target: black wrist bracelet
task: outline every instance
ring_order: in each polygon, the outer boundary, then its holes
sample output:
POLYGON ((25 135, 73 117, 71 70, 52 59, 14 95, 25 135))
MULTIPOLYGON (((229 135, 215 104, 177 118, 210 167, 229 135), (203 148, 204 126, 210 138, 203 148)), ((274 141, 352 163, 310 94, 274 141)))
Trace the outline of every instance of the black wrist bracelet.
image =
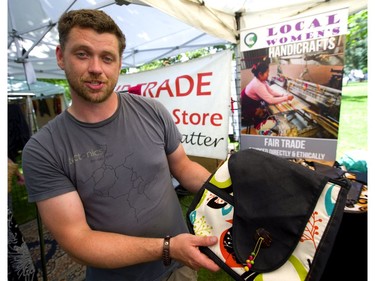
POLYGON ((170 236, 166 236, 164 239, 163 244, 163 250, 162 255, 163 263, 165 266, 169 266, 171 264, 170 249, 170 236))

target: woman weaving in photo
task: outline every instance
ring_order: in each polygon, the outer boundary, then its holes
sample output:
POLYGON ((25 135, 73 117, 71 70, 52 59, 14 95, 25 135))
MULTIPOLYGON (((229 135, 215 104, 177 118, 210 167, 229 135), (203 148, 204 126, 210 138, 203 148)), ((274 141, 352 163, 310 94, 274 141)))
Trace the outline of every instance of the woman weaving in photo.
POLYGON ((267 117, 267 113, 265 109, 265 104, 275 104, 287 101, 291 101, 294 97, 293 95, 285 95, 274 90, 268 85, 267 81, 269 74, 269 64, 265 62, 259 62, 256 64, 254 64, 251 70, 254 75, 254 77, 251 81, 241 92, 241 100, 242 120, 242 124, 246 126, 254 125, 255 126, 267 117))

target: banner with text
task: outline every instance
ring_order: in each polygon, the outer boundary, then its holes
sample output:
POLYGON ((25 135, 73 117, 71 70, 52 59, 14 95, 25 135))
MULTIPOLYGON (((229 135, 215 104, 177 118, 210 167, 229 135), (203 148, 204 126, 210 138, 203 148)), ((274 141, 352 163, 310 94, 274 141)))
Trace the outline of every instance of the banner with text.
POLYGON ((305 158, 329 161, 335 161, 336 155, 341 101, 345 39, 347 32, 348 8, 337 10, 304 17, 297 17, 274 24, 241 31, 241 117, 242 121, 240 143, 242 149, 253 148, 265 151, 279 156, 291 158, 305 158), (267 87, 259 93, 252 87, 262 80, 264 76, 256 78, 254 74, 260 65, 269 67, 269 72, 265 82, 268 86, 268 99, 264 92, 267 87), (280 102, 274 97, 278 95, 292 95, 292 100, 280 102))
POLYGON ((231 65, 232 55, 231 51, 224 51, 216 54, 153 70, 132 74, 120 75, 119 81, 115 89, 117 91, 136 91, 140 95, 157 99, 169 110, 175 123, 183 135, 182 143, 188 155, 219 159, 225 159, 228 151, 228 138, 230 103, 231 79, 231 65))

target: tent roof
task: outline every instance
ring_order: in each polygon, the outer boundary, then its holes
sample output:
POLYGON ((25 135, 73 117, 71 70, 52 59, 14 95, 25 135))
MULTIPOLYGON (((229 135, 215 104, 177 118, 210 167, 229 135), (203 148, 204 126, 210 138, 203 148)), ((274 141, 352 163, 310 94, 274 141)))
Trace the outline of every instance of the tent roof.
POLYGON ((271 24, 277 22, 294 17, 298 17, 311 15, 347 7, 350 14, 367 8, 367 0, 286 0, 282 1, 278 0, 268 0, 264 1, 254 0, 186 0, 182 1, 168 0, 142 0, 142 1, 175 17, 192 26, 194 26, 210 34, 234 43, 238 42, 239 31, 271 24))
POLYGON ((169 0, 61 0, 52 2, 48 0, 8 0, 8 77, 17 77, 25 75, 22 62, 28 61, 32 63, 37 78, 65 78, 63 72, 58 68, 55 58, 55 48, 58 42, 56 23, 60 15, 67 10, 83 8, 93 8, 102 9, 113 17, 122 29, 127 38, 127 47, 124 54, 122 64, 123 68, 128 67, 136 67, 154 60, 175 55, 203 47, 229 43, 238 44, 239 30, 247 29, 270 23, 293 16, 310 14, 337 8, 348 7, 351 13, 367 8, 367 0, 269 0, 265 1, 253 0, 187 0, 181 1, 169 0))
POLYGON ((55 56, 55 48, 58 43, 56 23, 63 12, 70 9, 89 8, 99 8, 110 14, 123 31, 127 39, 127 46, 123 56, 122 67, 135 67, 165 57, 171 56, 202 47, 226 43, 225 40, 209 35, 154 8, 143 4, 117 5, 115 1, 101 0, 92 1, 88 0, 60 0, 51 2, 47 0, 13 0, 8 2, 8 76, 17 77, 24 74, 22 62, 26 60, 32 62, 37 78, 65 78, 64 73, 57 67, 55 56), (29 10, 25 13, 26 2, 29 10), (27 53, 22 55, 23 47, 27 53))
POLYGON ((8 91, 8 96, 11 96, 16 95, 20 93, 33 93, 36 98, 39 98, 51 96, 58 94, 64 94, 65 90, 64 87, 41 81, 36 81, 36 82, 29 85, 28 85, 26 81, 22 80, 8 79, 7 89, 8 91))

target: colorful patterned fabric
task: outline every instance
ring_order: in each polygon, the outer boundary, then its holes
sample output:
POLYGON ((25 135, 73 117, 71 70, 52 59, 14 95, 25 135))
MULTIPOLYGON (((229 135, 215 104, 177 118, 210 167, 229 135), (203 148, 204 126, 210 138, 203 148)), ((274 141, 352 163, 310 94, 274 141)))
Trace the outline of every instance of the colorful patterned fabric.
MULTIPOLYGON (((237 256, 234 248, 233 225, 235 210, 235 200, 233 200, 233 188, 231 176, 228 167, 228 159, 212 176, 209 180, 209 184, 216 188, 208 188, 206 184, 202 189, 193 202, 188 212, 189 226, 192 233, 200 236, 213 235, 219 237, 219 243, 203 250, 207 254, 225 270, 236 280, 272 281, 289 280, 287 281, 313 280, 311 277, 312 266, 316 267, 317 263, 320 268, 318 271, 323 271, 327 255, 330 253, 330 246, 326 240, 327 232, 334 232, 334 236, 336 235, 341 217, 333 223, 332 216, 342 215, 344 206, 341 201, 339 209, 335 204, 344 197, 339 193, 343 189, 340 184, 328 181, 324 186, 310 218, 307 222, 303 233, 295 249, 291 249, 291 253, 287 261, 281 266, 269 272, 260 273, 247 268, 247 263, 240 262, 237 256), (315 263, 318 258, 324 261, 315 263)), ((257 255, 267 255, 267 250, 260 248, 257 255)), ((256 264, 256 257, 253 262, 256 264)), ((317 268, 313 269, 316 273, 317 268)))

